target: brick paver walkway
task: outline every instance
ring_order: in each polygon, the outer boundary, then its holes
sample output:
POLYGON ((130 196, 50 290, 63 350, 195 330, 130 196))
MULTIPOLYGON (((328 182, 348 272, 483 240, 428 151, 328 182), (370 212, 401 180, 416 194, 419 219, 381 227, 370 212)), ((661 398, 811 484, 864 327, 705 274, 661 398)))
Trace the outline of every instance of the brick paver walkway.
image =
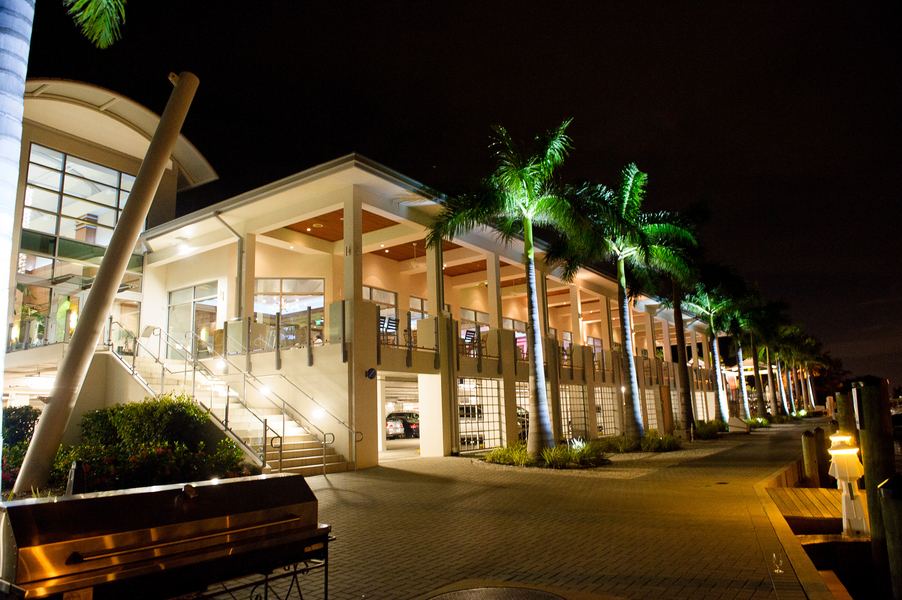
MULTIPOLYGON (((723 451, 676 464, 669 456, 618 464, 593 472, 526 470, 482 464, 467 458, 424 458, 395 462, 377 468, 307 479, 319 500, 320 521, 332 524, 337 541, 331 545, 330 599, 394 599, 428 597, 429 593, 464 579, 514 583, 543 588, 571 598, 679 598, 732 600, 805 598, 788 560, 783 575, 772 574, 772 554, 783 550, 752 486, 800 454, 799 433, 808 426, 779 426, 725 442, 723 451)), ((312 575, 302 584, 308 598, 320 597, 321 575, 312 575)))

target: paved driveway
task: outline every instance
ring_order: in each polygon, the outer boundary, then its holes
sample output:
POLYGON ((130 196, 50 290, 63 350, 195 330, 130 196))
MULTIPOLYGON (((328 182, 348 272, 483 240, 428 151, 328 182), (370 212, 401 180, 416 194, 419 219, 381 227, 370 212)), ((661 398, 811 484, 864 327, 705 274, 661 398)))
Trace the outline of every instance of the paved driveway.
MULTIPOLYGON (((790 565, 784 564, 785 575, 772 575, 771 555, 783 550, 752 486, 800 455, 800 426, 778 426, 726 441, 695 443, 689 452, 617 461, 614 465, 591 471, 553 471, 484 465, 468 458, 425 458, 394 462, 377 468, 307 479, 319 499, 320 521, 332 524, 337 541, 331 545, 330 597, 336 599, 394 599, 428 597, 431 592, 467 580, 514 583, 549 590, 569 598, 687 598, 700 599, 805 598, 790 565)), ((314 574, 303 585, 309 597, 317 597, 322 577, 314 574)))

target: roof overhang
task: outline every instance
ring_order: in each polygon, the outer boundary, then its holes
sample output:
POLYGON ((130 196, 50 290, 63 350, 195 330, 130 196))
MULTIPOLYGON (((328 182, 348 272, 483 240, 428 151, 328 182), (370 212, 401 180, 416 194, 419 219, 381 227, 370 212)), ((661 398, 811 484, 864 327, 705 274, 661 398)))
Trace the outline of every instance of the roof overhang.
MULTIPOLYGON (((25 118, 29 120, 136 158, 143 160, 160 118, 146 107, 122 95, 98 86, 65 79, 40 78, 27 80, 25 94, 25 118)), ((218 175, 204 157, 184 135, 180 135, 171 156, 180 167, 178 191, 183 191, 218 179, 218 175)))

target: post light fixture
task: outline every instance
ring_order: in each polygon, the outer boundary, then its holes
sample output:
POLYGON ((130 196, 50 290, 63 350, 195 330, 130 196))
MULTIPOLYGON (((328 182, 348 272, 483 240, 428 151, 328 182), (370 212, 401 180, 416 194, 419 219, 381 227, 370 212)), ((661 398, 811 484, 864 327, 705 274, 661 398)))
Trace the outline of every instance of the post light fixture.
POLYGON ((839 431, 828 437, 831 441, 831 447, 836 447, 840 442, 849 446, 852 438, 852 435, 839 431))
POLYGON ((837 479, 842 493, 843 537, 854 537, 868 535, 869 531, 868 523, 865 517, 860 494, 855 493, 858 479, 864 474, 863 467, 857 456, 858 449, 844 442, 838 441, 828 450, 832 458, 829 474, 837 479))

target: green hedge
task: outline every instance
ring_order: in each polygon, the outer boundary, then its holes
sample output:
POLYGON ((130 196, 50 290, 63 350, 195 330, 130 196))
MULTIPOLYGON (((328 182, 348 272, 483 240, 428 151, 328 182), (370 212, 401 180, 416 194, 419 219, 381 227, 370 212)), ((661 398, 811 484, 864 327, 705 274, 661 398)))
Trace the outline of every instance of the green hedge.
MULTIPOLYGON (((260 469, 243 464, 244 456, 239 447, 229 439, 220 441, 210 452, 202 440, 204 427, 209 420, 208 414, 187 395, 164 394, 141 402, 113 406, 84 414, 80 423, 82 444, 74 447, 60 447, 52 469, 49 483, 51 487, 65 487, 72 462, 82 460, 87 492, 98 491, 248 475, 260 469)), ((15 445, 3 448, 3 485, 12 487, 20 467, 29 441, 21 441, 15 445)))

